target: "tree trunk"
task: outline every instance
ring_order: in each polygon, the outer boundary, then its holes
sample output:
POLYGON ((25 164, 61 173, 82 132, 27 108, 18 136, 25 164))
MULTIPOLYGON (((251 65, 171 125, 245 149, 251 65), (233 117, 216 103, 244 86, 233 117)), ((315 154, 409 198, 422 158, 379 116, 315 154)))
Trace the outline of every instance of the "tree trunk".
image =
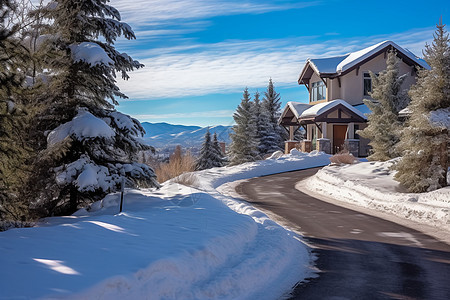
POLYGON ((442 167, 444 171, 443 178, 442 177, 439 181, 439 184, 443 187, 447 186, 447 181, 448 161, 448 148, 447 143, 446 141, 442 143, 440 147, 440 162, 442 167))
POLYGON ((74 213, 77 209, 77 204, 78 192, 76 186, 72 185, 70 188, 70 194, 69 205, 69 209, 70 213, 74 213))

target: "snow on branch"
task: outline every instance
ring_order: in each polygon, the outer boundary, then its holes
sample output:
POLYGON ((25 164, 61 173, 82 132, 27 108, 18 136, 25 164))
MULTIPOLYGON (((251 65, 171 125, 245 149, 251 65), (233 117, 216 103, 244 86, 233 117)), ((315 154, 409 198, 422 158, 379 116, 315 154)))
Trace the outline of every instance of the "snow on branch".
POLYGON ((79 61, 85 62, 92 66, 96 66, 101 64, 106 65, 114 65, 113 61, 107 54, 103 48, 97 44, 92 42, 83 42, 79 44, 73 44, 68 47, 71 49, 73 61, 76 62, 81 62, 79 61))
POLYGON ((71 136, 75 137, 78 140, 84 140, 88 138, 95 138, 99 137, 109 139, 115 137, 115 132, 102 120, 96 117, 86 110, 86 109, 82 108, 78 110, 77 116, 72 120, 59 126, 55 130, 51 131, 47 138, 48 145, 53 145, 65 139, 66 137, 71 136))
POLYGON ((445 108, 443 109, 439 109, 435 111, 430 112, 430 115, 429 120, 433 127, 445 128, 450 131, 450 108, 445 108))

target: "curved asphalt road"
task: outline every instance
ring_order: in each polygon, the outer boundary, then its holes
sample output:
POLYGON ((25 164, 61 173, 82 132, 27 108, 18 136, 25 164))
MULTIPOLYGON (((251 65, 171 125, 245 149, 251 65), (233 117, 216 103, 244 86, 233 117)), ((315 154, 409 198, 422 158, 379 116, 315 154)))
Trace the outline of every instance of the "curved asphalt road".
POLYGON ((292 294, 292 299, 436 299, 450 300, 450 246, 418 231, 375 217, 324 202, 300 192, 294 188, 296 182, 313 174, 319 169, 310 169, 299 171, 279 174, 252 179, 237 186, 236 191, 255 206, 273 212, 299 227, 304 236, 312 245, 317 256, 316 267, 320 269, 320 276, 298 286, 292 294))

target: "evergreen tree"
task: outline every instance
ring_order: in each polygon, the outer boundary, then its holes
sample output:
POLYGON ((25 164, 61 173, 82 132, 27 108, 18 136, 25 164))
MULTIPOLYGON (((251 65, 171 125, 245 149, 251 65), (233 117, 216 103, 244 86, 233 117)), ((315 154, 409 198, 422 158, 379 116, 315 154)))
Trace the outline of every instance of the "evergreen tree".
POLYGON ((225 165, 226 163, 226 158, 225 158, 218 140, 217 134, 216 131, 213 135, 213 149, 215 153, 215 157, 214 159, 215 163, 215 167, 221 167, 225 165))
POLYGON ((257 91, 254 96, 253 106, 252 107, 253 123, 256 124, 256 129, 257 127, 256 133, 257 133, 256 137, 258 144, 258 151, 260 156, 263 157, 267 154, 269 150, 266 144, 262 143, 271 130, 270 129, 271 124, 270 122, 269 115, 260 99, 260 95, 257 91))
POLYGON ((262 113, 267 114, 268 120, 267 126, 265 125, 267 134, 261 136, 259 143, 264 155, 272 153, 279 150, 283 151, 283 147, 282 128, 278 125, 278 121, 280 114, 280 106, 281 108, 280 95, 275 90, 273 84, 272 79, 270 79, 267 89, 264 94, 264 97, 262 103, 262 113))
POLYGON ((386 70, 380 72, 378 76, 370 71, 373 89, 370 95, 375 101, 364 99, 364 102, 372 112, 368 117, 368 125, 365 129, 358 131, 358 134, 365 138, 370 139, 369 145, 372 146, 372 152, 368 159, 373 160, 385 161, 400 156, 396 149, 396 145, 399 141, 400 129, 400 123, 398 120, 398 111, 404 107, 404 102, 408 103, 405 93, 401 90, 401 86, 407 74, 399 76, 399 64, 400 60, 396 55, 395 50, 390 50, 388 53, 386 70))
POLYGON ((243 97, 241 102, 233 116, 236 123, 233 127, 230 135, 231 141, 229 153, 231 166, 232 165, 240 164, 246 162, 254 161, 260 158, 258 151, 257 132, 256 124, 254 122, 252 104, 247 87, 243 93, 243 97))
POLYGON ((404 150, 402 159, 396 166, 397 172, 395 178, 411 192, 421 192, 434 190, 447 185, 446 175, 448 167, 448 154, 449 132, 448 116, 450 105, 450 52, 449 37, 441 21, 434 35, 434 39, 431 45, 425 45, 424 57, 431 69, 419 70, 417 83, 411 89, 409 93, 411 100, 409 107, 411 115, 401 136, 400 147, 404 150), (433 116, 441 114, 446 117, 440 125, 433 121, 433 116))
POLYGON ((108 0, 57 0, 33 13, 48 18, 48 23, 41 31, 43 35, 37 38, 41 40, 39 52, 44 52, 44 67, 49 70, 48 86, 52 95, 45 99, 42 110, 34 120, 39 136, 33 146, 40 154, 35 166, 33 179, 27 192, 29 198, 36 194, 37 201, 33 203, 33 208, 41 215, 73 213, 80 205, 85 205, 119 189, 122 176, 126 178, 125 184, 130 187, 144 186, 151 187, 159 187, 152 169, 145 165, 137 163, 139 151, 153 150, 138 139, 144 134, 144 130, 138 121, 114 110, 114 105, 118 104, 116 97, 127 98, 116 85, 116 74, 119 73, 123 79, 128 79, 127 72, 143 66, 126 54, 115 51, 114 44, 117 37, 123 36, 127 39, 135 39, 134 33, 126 23, 121 22, 119 12, 111 6, 107 5, 108 0), (43 132, 51 132, 46 137, 43 132))
POLYGON ((222 158, 219 151, 218 146, 217 136, 218 135, 214 134, 214 141, 211 140, 211 135, 209 129, 208 129, 205 134, 204 142, 203 142, 199 157, 196 162, 195 170, 202 170, 211 168, 215 167, 219 167, 223 166, 222 158))
MULTIPOLYGON (((23 74, 20 73, 21 63, 24 59, 25 53, 17 38, 18 24, 15 25, 7 21, 16 7, 8 0, 0 2, 0 158, 0 221, 24 221, 27 217, 28 213, 26 204, 19 195, 22 185, 22 181, 26 174, 26 167, 25 162, 29 154, 24 140, 25 120, 27 117, 22 104, 22 90, 23 74)), ((0 231, 2 227, 0 223, 0 231)))

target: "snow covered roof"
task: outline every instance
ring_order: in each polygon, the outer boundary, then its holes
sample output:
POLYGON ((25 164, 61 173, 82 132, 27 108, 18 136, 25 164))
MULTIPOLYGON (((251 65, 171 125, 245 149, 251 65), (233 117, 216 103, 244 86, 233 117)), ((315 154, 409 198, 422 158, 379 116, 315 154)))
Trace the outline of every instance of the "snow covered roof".
POLYGON ((397 50, 397 54, 406 62, 407 60, 409 64, 416 64, 426 69, 430 68, 428 64, 422 59, 416 56, 408 50, 403 48, 391 41, 384 41, 358 51, 341 56, 314 59, 308 58, 305 66, 299 78, 299 84, 305 74, 306 69, 310 66, 320 75, 328 74, 339 75, 351 69, 374 55, 378 55, 380 52, 389 47, 393 47, 397 50))
POLYGON ((424 68, 429 69, 429 66, 424 60, 417 57, 412 53, 410 51, 406 50, 399 46, 395 43, 391 41, 384 41, 374 45, 358 51, 351 53, 343 60, 338 64, 336 68, 336 72, 343 72, 360 62, 381 50, 387 48, 385 47, 391 46, 412 60, 416 63, 424 68))
POLYGON ((297 119, 298 119, 303 112, 311 107, 311 105, 305 103, 297 102, 293 102, 291 101, 287 103, 287 107, 289 107, 297 119))
POLYGON ((366 104, 362 103, 363 104, 354 105, 353 107, 358 110, 366 116, 369 114, 373 113, 372 112, 366 104))
POLYGON ((315 68, 318 73, 336 73, 336 66, 341 62, 347 58, 350 54, 346 54, 348 55, 334 57, 326 58, 312 59, 308 59, 308 60, 315 68))
POLYGON ((372 113, 365 104, 361 104, 356 107, 351 105, 344 100, 340 99, 336 99, 328 102, 325 102, 313 105, 307 104, 300 102, 288 102, 281 115, 279 120, 279 124, 284 125, 294 125, 293 123, 298 124, 298 121, 303 122, 301 121, 309 120, 306 122, 309 122, 317 117, 325 115, 332 110, 338 106, 343 106, 350 112, 356 115, 356 119, 361 120, 367 120, 366 114, 372 113), (292 115, 296 116, 294 121, 292 115), (293 114, 289 114, 290 111, 293 114))
POLYGON ((362 118, 366 120, 367 119, 362 112, 345 101, 346 100, 336 99, 338 100, 334 100, 327 102, 320 103, 312 106, 308 109, 304 111, 303 112, 300 116, 299 119, 306 118, 311 118, 319 116, 325 113, 338 105, 342 105, 362 118))

